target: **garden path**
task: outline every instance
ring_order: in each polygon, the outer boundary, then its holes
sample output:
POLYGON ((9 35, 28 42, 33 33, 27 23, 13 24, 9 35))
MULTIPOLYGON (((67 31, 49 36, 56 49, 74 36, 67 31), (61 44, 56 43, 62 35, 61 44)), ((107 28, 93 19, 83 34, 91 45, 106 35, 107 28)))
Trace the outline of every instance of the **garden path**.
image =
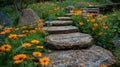
POLYGON ((46 55, 46 56, 50 58, 50 60, 51 60, 49 65, 47 66, 50 67, 97 67, 102 64, 104 64, 108 66, 109 66, 115 63, 115 60, 111 52, 101 47, 93 45, 93 40, 92 36, 88 34, 80 33, 77 27, 73 26, 72 25, 71 14, 66 14, 65 17, 58 17, 57 20, 50 22, 52 23, 50 27, 45 27, 43 28, 44 30, 49 32, 51 34, 49 35, 45 38, 45 40, 48 44, 49 42, 50 49, 51 47, 52 52, 46 55))

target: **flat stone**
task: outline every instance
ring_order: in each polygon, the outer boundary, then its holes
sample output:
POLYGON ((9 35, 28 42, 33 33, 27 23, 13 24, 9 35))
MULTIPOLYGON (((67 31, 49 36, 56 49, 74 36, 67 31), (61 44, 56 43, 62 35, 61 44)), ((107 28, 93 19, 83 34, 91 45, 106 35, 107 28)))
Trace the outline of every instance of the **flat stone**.
POLYGON ((57 20, 61 20, 62 21, 67 20, 71 20, 71 17, 57 17, 57 20))
POLYGON ((68 13, 64 16, 67 17, 71 17, 73 15, 70 13, 68 13))
POLYGON ((111 52, 101 47, 97 46, 93 46, 88 49, 78 50, 70 50, 58 51, 54 51, 46 55, 46 57, 49 57, 50 58, 50 62, 48 66, 46 67, 97 67, 102 64, 104 64, 108 66, 110 66, 116 62, 114 57, 111 52))
POLYGON ((43 31, 44 30, 50 33, 51 34, 58 34, 71 33, 79 31, 78 30, 78 28, 74 26, 54 26, 50 27, 43 27, 43 31))
POLYGON ((68 26, 73 22, 71 21, 54 21, 50 22, 48 21, 45 23, 53 26, 68 26))
POLYGON ((77 32, 78 33, 61 34, 55 34, 57 35, 53 34, 55 35, 50 35, 45 38, 47 43, 51 44, 50 47, 50 48, 55 49, 68 49, 76 47, 81 47, 81 48, 85 47, 89 47, 89 46, 93 45, 93 40, 92 36, 88 35, 90 34, 85 34, 77 32))

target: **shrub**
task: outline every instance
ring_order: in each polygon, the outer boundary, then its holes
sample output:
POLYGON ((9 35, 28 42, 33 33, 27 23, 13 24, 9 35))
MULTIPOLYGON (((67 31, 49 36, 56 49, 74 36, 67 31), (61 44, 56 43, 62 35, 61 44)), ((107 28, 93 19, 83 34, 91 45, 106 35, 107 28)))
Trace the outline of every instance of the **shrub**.
POLYGON ((28 67, 41 66, 42 64, 39 60, 43 61, 45 57, 46 58, 48 59, 46 60, 49 64, 49 58, 43 56, 47 51, 48 53, 48 49, 44 48, 46 47, 46 44, 44 42, 44 37, 46 36, 46 32, 41 28, 43 25, 43 23, 39 23, 35 25, 31 25, 19 27, 16 28, 8 27, 7 28, 0 25, 0 60, 1 58, 0 62, 0 66, 13 67, 28 67))
POLYGON ((80 31, 81 32, 85 33, 90 34, 93 36, 95 45, 98 45, 108 49, 112 49, 114 47, 113 44, 114 33, 112 25, 112 23, 106 21, 107 17, 108 16, 103 16, 95 17, 93 17, 97 15, 95 14, 87 14, 87 15, 85 18, 81 13, 85 11, 79 10, 74 10, 70 12, 75 12, 75 16, 72 17, 73 20, 75 25, 79 27, 80 31))

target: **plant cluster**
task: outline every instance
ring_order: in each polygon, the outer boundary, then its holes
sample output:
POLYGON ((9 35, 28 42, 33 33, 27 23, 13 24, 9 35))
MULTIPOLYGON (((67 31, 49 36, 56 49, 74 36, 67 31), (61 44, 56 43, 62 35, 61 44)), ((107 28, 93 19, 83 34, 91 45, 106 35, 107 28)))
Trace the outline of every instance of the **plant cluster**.
POLYGON ((33 25, 23 26, 15 28, 11 27, 2 27, 4 26, 0 25, 0 66, 13 67, 32 67, 41 66, 45 66, 49 64, 50 60, 49 58, 44 56, 48 50, 46 47, 46 44, 44 42, 44 37, 48 34, 41 28, 43 27, 43 23, 38 21, 37 19, 33 25))

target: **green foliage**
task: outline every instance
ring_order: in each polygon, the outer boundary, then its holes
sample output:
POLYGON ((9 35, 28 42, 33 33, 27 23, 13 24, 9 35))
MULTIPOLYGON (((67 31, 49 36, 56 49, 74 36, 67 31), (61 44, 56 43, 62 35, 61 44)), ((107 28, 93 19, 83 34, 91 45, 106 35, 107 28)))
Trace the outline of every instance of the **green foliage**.
POLYGON ((44 39, 44 38, 47 34, 46 32, 42 32, 38 29, 37 28, 37 27, 32 26, 34 25, 30 25, 28 26, 24 26, 16 28, 12 28, 10 29, 8 28, 0 30, 0 32, 4 32, 5 30, 9 33, 4 34, 0 34, 0 37, 2 37, 2 40, 0 40, 0 67, 4 66, 5 67, 17 67, 15 66, 20 67, 35 67, 37 66, 33 63, 36 61, 27 59, 22 62, 23 63, 18 64, 14 64, 13 56, 14 57, 16 55, 21 54, 25 54, 30 57, 34 56, 32 54, 32 53, 37 51, 42 53, 44 54, 48 52, 48 49, 46 48, 47 44, 45 44, 44 39), (6 44, 9 44, 11 47, 9 51, 4 51, 2 47, 2 46, 6 44), (25 43, 29 43, 33 45, 29 47, 23 47, 24 42, 25 43), (12 34, 16 34, 18 36, 16 37, 18 38, 14 39, 15 37, 12 38, 8 37, 12 34), (37 44, 31 43, 32 40, 37 40, 40 42, 37 44), (37 46, 42 46, 45 48, 37 48, 37 46), (25 35, 21 37, 20 38, 20 34, 25 35), (23 32, 26 31, 28 32, 23 32), (36 28, 36 30, 34 29, 36 28), (10 30, 7 30, 8 29, 10 30), (10 31, 12 32, 9 32, 10 31))
MULTIPOLYGON (((98 18, 93 18, 88 17, 84 18, 81 16, 73 16, 72 18, 74 22, 74 25, 78 26, 80 30, 80 32, 86 33, 92 35, 92 36, 94 39, 95 46, 96 45, 98 45, 108 49, 112 49, 113 47, 113 41, 114 35, 113 37, 114 33, 114 32, 112 28, 112 24, 108 22, 105 22, 106 18, 105 20, 104 17, 102 21, 98 21, 98 18), (104 28, 106 25, 107 29, 104 28), (92 20, 95 20, 93 23, 92 20)), ((99 18, 103 18, 101 17, 100 17, 99 18)))

